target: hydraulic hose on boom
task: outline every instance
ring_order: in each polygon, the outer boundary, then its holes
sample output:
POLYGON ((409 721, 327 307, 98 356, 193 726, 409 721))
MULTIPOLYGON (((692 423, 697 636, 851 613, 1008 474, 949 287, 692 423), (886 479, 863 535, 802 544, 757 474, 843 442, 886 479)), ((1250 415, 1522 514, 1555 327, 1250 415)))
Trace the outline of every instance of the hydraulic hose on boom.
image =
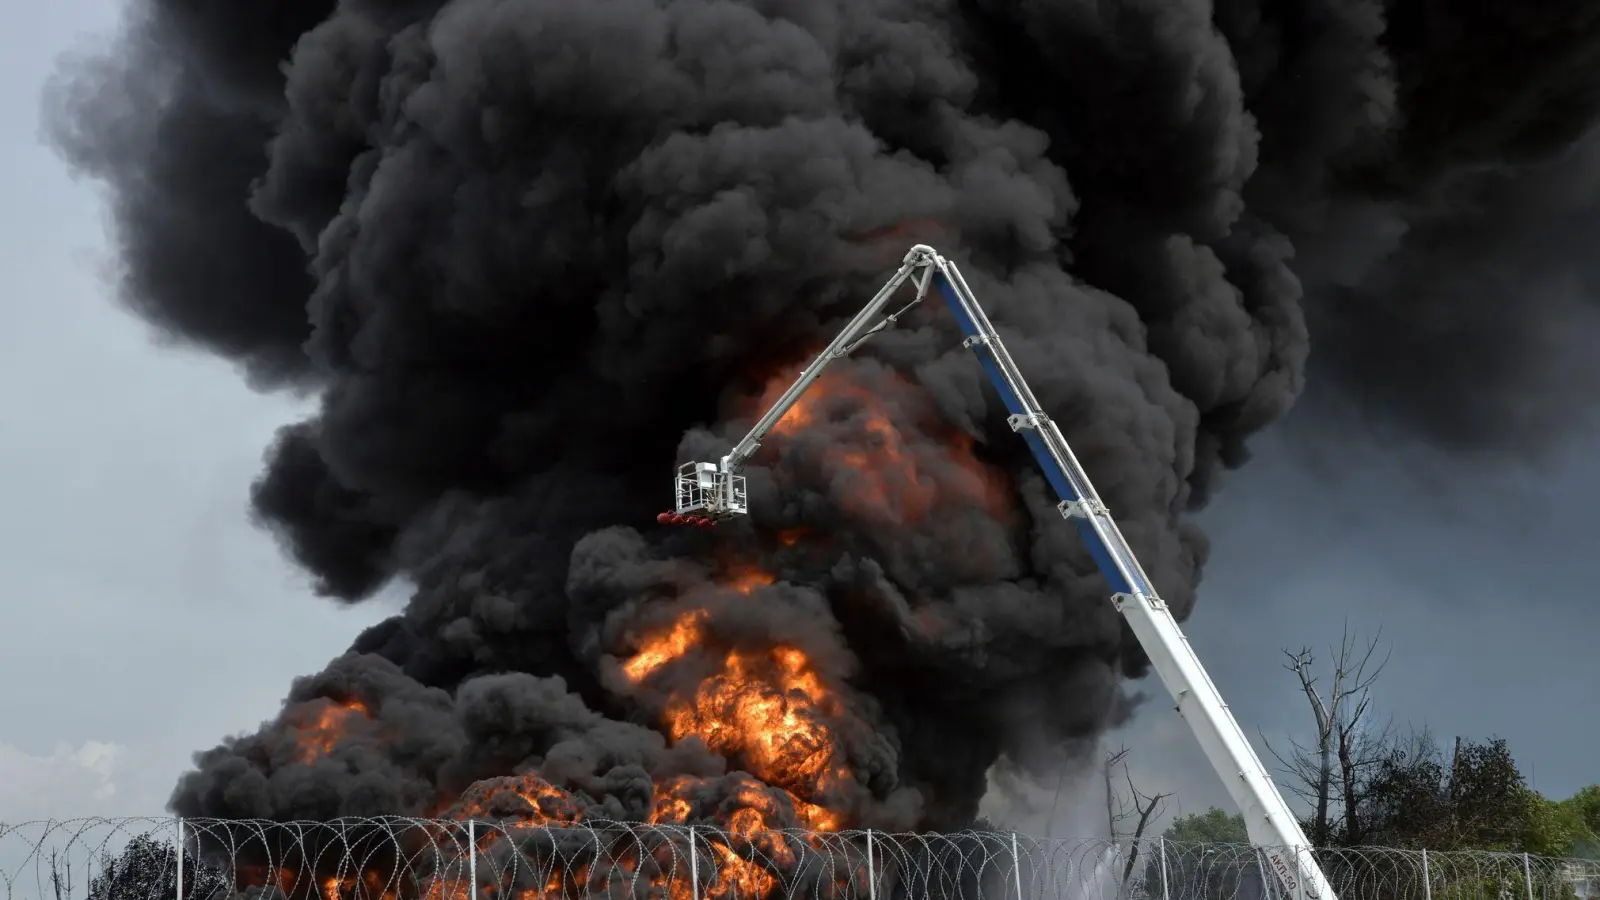
POLYGON ((898 317, 936 288, 956 317, 964 336, 963 346, 973 350, 1008 411, 1008 424, 1023 438, 1060 501, 1058 511, 1076 525, 1112 591, 1112 602, 1128 623, 1225 786, 1243 814, 1251 842, 1261 852, 1291 900, 1337 900, 1299 824, 1169 610, 1156 591, 1055 423, 1045 414, 955 264, 924 244, 909 250, 900 268, 846 328, 814 359, 741 441, 717 463, 693 462, 680 467, 676 483, 676 511, 659 516, 662 523, 706 526, 747 512, 743 466, 760 447, 761 442, 833 360, 844 357, 876 333, 894 325, 898 317), (908 279, 915 285, 915 297, 902 309, 871 324, 908 279))

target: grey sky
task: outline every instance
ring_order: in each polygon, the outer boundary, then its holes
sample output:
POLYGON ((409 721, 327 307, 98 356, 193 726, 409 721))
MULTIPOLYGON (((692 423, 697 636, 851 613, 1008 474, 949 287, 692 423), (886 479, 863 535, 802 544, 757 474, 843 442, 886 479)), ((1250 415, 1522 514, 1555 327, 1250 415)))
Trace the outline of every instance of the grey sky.
MULTIPOLYGON (((58 52, 114 23, 112 0, 64 0, 0 8, 3 206, 0 210, 0 264, 10 284, 0 345, 0 475, 6 504, 0 514, 0 568, 9 615, 0 644, 0 820, 91 814, 157 814, 190 753, 274 714, 291 678, 321 668, 364 625, 386 614, 393 598, 347 611, 318 600, 246 515, 246 491, 274 428, 297 416, 296 401, 251 394, 228 367, 209 358, 156 345, 147 329, 111 305, 102 274, 110 263, 97 200, 89 186, 74 184, 38 138, 38 93, 58 52)), ((1395 656, 1380 686, 1384 711, 1447 735, 1506 736, 1541 790, 1559 797, 1600 778, 1594 748, 1600 745, 1600 670, 1593 652, 1600 628, 1588 614, 1599 569, 1589 522, 1600 497, 1600 471, 1587 447, 1540 474, 1494 475, 1429 459, 1422 452, 1376 453, 1325 471, 1281 433, 1259 443, 1259 459, 1233 479, 1208 515, 1214 560, 1189 634, 1249 732, 1277 736, 1306 725, 1308 712, 1281 664, 1280 647, 1334 641, 1344 620, 1367 632, 1382 625, 1395 656)), ((1183 811, 1226 802, 1188 735, 1151 682, 1154 699, 1125 736, 1140 778, 1151 789, 1180 789, 1183 811)))
POLYGON ((97 198, 89 186, 74 184, 38 138, 39 91, 57 53, 114 24, 116 5, 108 0, 71 0, 53 4, 7 4, 0 13, 0 93, 5 207, 0 213, 0 268, 7 274, 6 329, 0 333, 0 402, 5 410, 0 468, 6 505, 0 516, 0 564, 9 616, 0 638, 0 772, 0 820, 93 813, 160 812, 175 778, 193 751, 271 715, 293 674, 314 670, 343 648, 360 626, 383 615, 377 607, 344 612, 316 599, 246 517, 246 490, 274 428, 296 414, 293 401, 250 394, 226 366, 204 356, 158 348, 145 327, 112 305, 101 275, 110 263, 97 198))

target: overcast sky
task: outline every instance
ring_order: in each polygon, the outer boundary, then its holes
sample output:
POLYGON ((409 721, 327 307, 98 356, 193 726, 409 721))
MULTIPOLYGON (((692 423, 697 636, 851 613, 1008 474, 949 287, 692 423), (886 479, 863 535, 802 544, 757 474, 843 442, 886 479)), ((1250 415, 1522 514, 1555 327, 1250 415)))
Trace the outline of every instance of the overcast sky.
MULTIPOLYGON (((292 677, 318 669, 364 626, 392 611, 393 598, 345 611, 317 599, 246 516, 246 493, 274 428, 297 417, 296 401, 252 394, 226 365, 198 354, 160 347, 146 328, 112 305, 102 274, 109 264, 100 208, 92 187, 74 183, 38 138, 38 94, 58 52, 114 23, 113 0, 61 0, 0 6, 0 197, 0 268, 7 280, 4 330, 0 330, 0 585, 9 613, 0 638, 0 821, 93 814, 158 814, 191 753, 273 715, 292 677)), ((1565 462, 1537 473, 1484 464, 1473 470, 1431 458, 1424 452, 1368 449, 1346 462, 1349 436, 1313 461, 1305 428, 1261 440, 1258 459, 1233 479, 1208 515, 1214 558, 1189 634, 1251 736, 1303 733, 1310 714, 1282 664, 1281 647, 1309 644, 1325 653, 1345 621, 1366 634, 1381 627, 1393 658, 1378 690, 1383 713, 1451 735, 1506 737, 1540 790, 1559 797, 1600 779, 1600 680, 1593 586, 1600 577, 1592 523, 1600 492, 1594 446, 1573 447, 1565 462)), ((1125 735, 1143 788, 1180 791, 1183 812, 1227 801, 1155 683, 1155 699, 1125 735)))

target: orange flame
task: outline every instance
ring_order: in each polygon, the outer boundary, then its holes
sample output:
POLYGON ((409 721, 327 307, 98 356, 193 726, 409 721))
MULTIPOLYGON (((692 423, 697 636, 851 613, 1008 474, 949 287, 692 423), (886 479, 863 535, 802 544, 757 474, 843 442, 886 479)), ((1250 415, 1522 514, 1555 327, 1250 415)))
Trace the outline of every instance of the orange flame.
POLYGON ((775 578, 771 573, 753 566, 736 565, 729 568, 723 583, 742 594, 748 595, 758 588, 768 586, 775 582, 775 578))
POLYGON ((355 875, 344 875, 336 877, 326 877, 321 880, 319 894, 320 900, 353 900, 358 897, 362 900, 397 900, 392 879, 370 869, 355 875))
MULTIPOLYGON (((750 772, 763 781, 783 787, 793 795, 814 795, 851 776, 838 758, 838 739, 824 716, 840 712, 838 698, 826 689, 803 652, 781 645, 766 652, 729 651, 723 659, 721 671, 702 682, 692 697, 679 697, 670 702, 664 714, 669 734, 676 742, 695 734, 720 755, 741 761, 750 772)), ((796 811, 803 823, 816 831, 837 828, 837 815, 795 796, 796 811)))
MULTIPOLYGON (((708 835, 695 848, 703 853, 709 846, 713 859, 701 869, 701 898, 696 898, 680 860, 671 858, 684 850, 663 846, 656 850, 667 857, 660 873, 650 879, 651 886, 664 889, 668 900, 698 900, 716 898, 757 900, 769 894, 778 882, 770 866, 794 866, 795 855, 769 821, 777 812, 770 788, 748 778, 723 800, 738 807, 726 820, 727 835, 760 848, 762 860, 746 859, 708 835)), ((486 831, 479 838, 480 853, 521 826, 572 825, 582 820, 582 812, 574 796, 532 773, 478 783, 450 812, 453 818, 487 818, 501 821, 501 828, 486 831)), ((519 900, 559 896, 606 895, 613 879, 626 876, 631 883, 641 861, 631 855, 642 848, 636 845, 621 848, 621 854, 610 859, 606 870, 595 874, 586 862, 569 868, 553 865, 541 887, 515 893, 519 900)), ((685 824, 696 812, 691 794, 699 781, 689 776, 675 776, 655 785, 651 824, 685 824)), ((426 900, 465 900, 460 891, 449 893, 434 888, 426 900)), ((493 895, 495 886, 489 885, 481 892, 493 895)), ((324 896, 321 900, 346 900, 341 897, 324 896)))
POLYGON ((545 824, 549 823, 572 824, 582 820, 582 806, 572 794, 553 785, 536 773, 525 773, 521 775, 487 779, 473 785, 450 809, 448 817, 454 819, 473 819, 509 820, 528 824, 545 824))
POLYGON ((694 610, 676 621, 669 631, 651 638, 623 667, 625 676, 633 683, 641 682, 667 664, 683 656, 703 641, 703 626, 706 616, 704 610, 694 610))
MULTIPOLYGON (((729 835, 758 848, 766 863, 789 869, 797 863, 794 854, 770 819, 778 814, 769 787, 746 778, 728 799, 739 806, 727 819, 725 830, 729 835)), ((767 867, 754 860, 741 857, 727 844, 708 842, 715 857, 713 879, 706 894, 713 897, 756 898, 766 896, 778 883, 767 867)), ((657 788, 657 813, 652 822, 683 822, 677 815, 689 815, 690 802, 682 796, 692 785, 692 778, 678 777, 657 788)), ((787 794, 797 809, 810 806, 787 794)))
POLYGON ((374 869, 366 869, 358 873, 350 872, 318 878, 302 877, 301 873, 288 866, 266 866, 239 864, 235 871, 235 880, 240 888, 265 887, 275 888, 283 897, 310 900, 398 900, 398 881, 374 869))
MULTIPOLYGON (((881 391, 851 379, 843 369, 825 372, 773 428, 773 434, 791 439, 824 422, 844 427, 823 450, 822 464, 831 472, 840 473, 841 505, 856 517, 907 524, 919 523, 941 504, 957 506, 980 505, 995 519, 1009 516, 1008 487, 1003 475, 974 457, 972 438, 934 422, 921 390, 890 371, 881 375, 897 396, 912 398, 913 409, 900 412, 900 417, 914 416, 937 440, 931 443, 908 443, 881 391)), ((771 379, 760 400, 769 407, 792 382, 792 376, 771 379)))
MULTIPOLYGON (((693 608, 645 639, 621 669, 630 682, 640 683, 693 654, 710 654, 715 671, 687 694, 671 697, 662 713, 665 729, 674 743, 695 736, 749 772, 729 774, 711 795, 716 808, 705 808, 695 793, 706 785, 696 776, 674 776, 655 784, 649 822, 682 825, 713 814, 722 822, 722 837, 701 837, 698 893, 681 869, 684 847, 639 845, 597 868, 591 863, 551 863, 532 886, 481 882, 473 888, 453 869, 401 891, 399 882, 374 869, 328 873, 287 867, 238 867, 238 885, 275 888, 291 900, 461 900, 538 900, 549 897, 614 893, 621 879, 634 886, 644 878, 661 900, 759 900, 776 892, 781 872, 797 864, 790 842, 777 828, 790 815, 814 831, 837 831, 846 825, 846 814, 811 801, 855 776, 846 767, 832 721, 843 714, 843 703, 801 648, 782 643, 763 649, 715 647, 707 610, 693 608)), ((531 772, 479 781, 453 801, 441 797, 433 815, 501 823, 479 831, 477 851, 487 853, 519 828, 581 824, 590 801, 531 772)), ((325 699, 298 707, 292 715, 302 759, 310 761, 330 754, 353 725, 372 716, 362 701, 325 699)), ((746 594, 776 582, 773 574, 752 565, 728 565, 719 581, 726 588, 746 594)), ((461 836, 437 825, 431 830, 441 848, 454 847, 461 836)))
MULTIPOLYGON (((836 830, 843 825, 841 815, 802 798, 817 796, 853 777, 841 759, 838 738, 828 720, 844 712, 839 697, 826 686, 805 653, 796 647, 780 644, 764 650, 734 649, 723 651, 715 672, 700 682, 693 694, 672 697, 662 714, 668 734, 674 743, 698 735, 712 751, 743 764, 759 780, 785 789, 802 823, 816 831, 836 830)), ((697 649, 707 650, 706 611, 694 609, 683 614, 669 628, 647 637, 633 656, 622 665, 626 678, 637 684, 697 649)), ((771 574, 744 567, 733 574, 733 586, 771 584, 771 574)), ((669 800, 668 810, 680 809, 681 804, 669 800)))
MULTIPOLYGON (((718 798, 719 807, 734 807, 719 835, 702 833, 693 846, 701 858, 697 884, 691 882, 682 854, 689 848, 668 840, 656 845, 628 842, 611 847, 601 867, 591 861, 566 863, 558 858, 531 862, 542 877, 533 886, 518 890, 504 880, 484 881, 469 885, 459 859, 418 883, 392 877, 372 868, 307 878, 290 866, 238 865, 234 873, 239 887, 274 887, 290 900, 470 900, 474 897, 526 900, 578 896, 610 896, 625 884, 628 892, 647 880, 653 896, 669 900, 760 900, 771 895, 779 882, 778 871, 792 869, 798 862, 792 847, 774 825, 783 796, 748 776, 735 775, 733 789, 718 798), (646 880, 643 867, 648 858, 652 867, 646 880)), ((579 798, 532 773, 479 781, 448 812, 453 819, 489 819, 498 825, 479 830, 476 852, 487 856, 497 844, 527 827, 576 825, 583 819, 579 798)), ((679 775, 656 785, 651 823, 685 824, 696 814, 692 794, 699 780, 679 775)), ((443 862, 460 855, 459 834, 433 829, 443 862)), ((797 807, 810 806, 788 795, 797 807)), ((491 868, 488 874, 505 876, 491 868)))
POLYGON ((693 813, 693 803, 687 796, 693 785, 693 780, 687 776, 675 776, 660 784, 655 785, 652 814, 649 821, 653 824, 679 824, 687 822, 693 813))
POLYGON ((307 717, 302 706, 295 714, 291 723, 298 733, 299 761, 308 764, 329 755, 347 732, 353 720, 357 718, 370 718, 370 711, 364 703, 353 699, 341 702, 325 698, 318 706, 314 717, 307 717))

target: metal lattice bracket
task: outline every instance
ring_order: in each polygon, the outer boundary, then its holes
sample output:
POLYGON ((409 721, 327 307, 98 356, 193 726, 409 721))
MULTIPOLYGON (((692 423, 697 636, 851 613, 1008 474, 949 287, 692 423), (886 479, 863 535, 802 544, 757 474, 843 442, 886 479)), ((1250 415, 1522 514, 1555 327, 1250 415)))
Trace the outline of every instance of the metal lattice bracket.
MULTIPOLYGON (((1126 605, 1138 603, 1138 599, 1135 595, 1127 593, 1117 593, 1112 595, 1113 606, 1120 612, 1126 605)), ((1146 599, 1149 608, 1158 610, 1166 608, 1164 602, 1157 594, 1147 594, 1146 599)))
POLYGON ((1023 413, 1008 416, 1008 423, 1013 431, 1019 432, 1025 429, 1041 429, 1050 421, 1048 417, 1041 413, 1023 413))
POLYGON ((1088 518, 1094 516, 1110 517, 1109 510, 1099 501, 1095 499, 1065 500, 1057 505, 1058 510, 1064 518, 1088 518))

